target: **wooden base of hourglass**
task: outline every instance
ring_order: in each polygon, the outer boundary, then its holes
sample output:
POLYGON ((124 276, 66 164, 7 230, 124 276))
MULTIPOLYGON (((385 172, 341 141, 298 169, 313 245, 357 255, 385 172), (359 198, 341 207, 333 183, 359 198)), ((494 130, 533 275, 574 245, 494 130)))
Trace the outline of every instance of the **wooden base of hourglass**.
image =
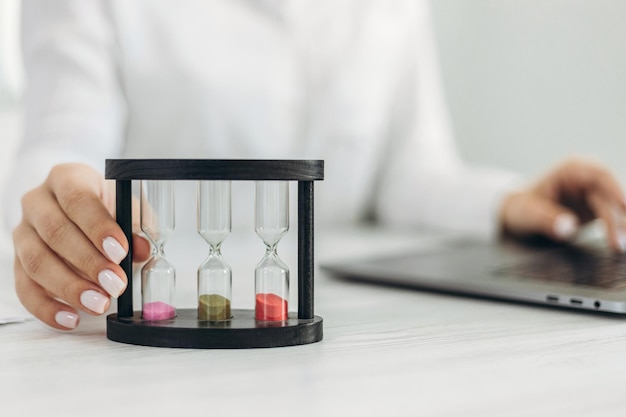
POLYGON ((233 317, 229 320, 212 322, 197 319, 197 309, 177 309, 177 318, 160 321, 150 321, 142 319, 140 312, 136 312, 130 317, 118 317, 117 313, 107 317, 107 337, 114 341, 139 345, 162 347, 185 348, 261 348, 289 346, 313 343, 322 340, 323 336, 322 318, 318 316, 308 320, 298 319, 297 314, 291 313, 286 321, 274 322, 255 321, 253 310, 232 310, 233 317))
POLYGON ((146 346, 192 348, 257 348, 289 346, 313 343, 323 339, 323 318, 314 315, 313 294, 314 281, 313 234, 313 182, 324 178, 324 162, 319 160, 201 160, 167 159, 129 159, 125 160, 107 160, 105 178, 116 180, 116 203, 117 221, 131 245, 128 253, 132 253, 132 191, 131 182, 135 180, 187 180, 298 181, 298 312, 289 314, 288 320, 277 322, 255 321, 254 310, 232 310, 233 317, 229 320, 214 322, 197 319, 197 309, 177 309, 177 317, 169 320, 151 321, 142 319, 140 312, 133 310, 132 295, 132 261, 130 255, 120 263, 129 278, 126 290, 118 299, 118 313, 107 316, 107 337, 114 341, 146 346))

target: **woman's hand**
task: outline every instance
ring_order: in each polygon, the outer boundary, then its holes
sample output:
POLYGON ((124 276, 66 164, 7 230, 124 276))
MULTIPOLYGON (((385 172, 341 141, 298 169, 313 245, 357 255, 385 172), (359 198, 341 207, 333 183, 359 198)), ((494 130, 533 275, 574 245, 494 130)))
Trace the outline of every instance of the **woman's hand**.
MULTIPOLYGON (((127 277, 119 264, 127 255, 128 241, 113 216, 114 189, 107 184, 100 174, 87 165, 79 164, 64 164, 54 167, 43 184, 24 195, 22 199, 22 220, 13 233, 15 252, 14 272, 16 292, 24 306, 36 317, 52 327, 66 330, 75 328, 79 322, 78 309, 94 315, 102 314, 110 307, 110 297, 118 297, 127 286, 127 277)), ((142 261, 148 257, 150 248, 148 242, 138 236, 134 241, 134 261, 142 261)))
POLYGON ((569 241, 576 235, 581 225, 598 218, 605 222, 608 245, 618 252, 626 252, 626 198, 617 180, 606 168, 592 161, 577 158, 567 160, 561 164, 527 189, 509 194, 504 200, 500 212, 501 227, 504 232, 515 236, 544 235, 557 241, 569 241))

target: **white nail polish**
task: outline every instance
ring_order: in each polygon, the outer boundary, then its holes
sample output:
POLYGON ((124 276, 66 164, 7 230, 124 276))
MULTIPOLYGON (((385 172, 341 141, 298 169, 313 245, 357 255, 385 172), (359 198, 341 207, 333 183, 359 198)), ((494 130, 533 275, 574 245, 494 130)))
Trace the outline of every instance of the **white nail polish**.
POLYGON ((124 289, 126 285, 122 279, 115 273, 112 270, 106 269, 99 272, 98 276, 98 280, 103 289, 107 291, 111 296, 117 298, 121 293, 124 289))
POLYGON ((125 249, 122 246, 114 237, 108 237, 103 240, 102 245, 103 249, 107 255, 110 260, 115 263, 118 264, 126 257, 127 253, 125 249))
POLYGON ((109 298, 96 291, 92 290, 85 290, 80 296, 81 304, 90 310, 96 313, 101 314, 105 312, 108 299, 109 298))
POLYGON ((72 329, 76 328, 78 321, 78 315, 70 312, 64 311, 60 311, 55 314, 55 321, 60 325, 67 328, 72 329))
POLYGON ((575 216, 568 213, 562 213, 556 217, 553 226, 553 231, 557 237, 563 240, 569 240, 577 233, 578 229, 578 221, 575 216))

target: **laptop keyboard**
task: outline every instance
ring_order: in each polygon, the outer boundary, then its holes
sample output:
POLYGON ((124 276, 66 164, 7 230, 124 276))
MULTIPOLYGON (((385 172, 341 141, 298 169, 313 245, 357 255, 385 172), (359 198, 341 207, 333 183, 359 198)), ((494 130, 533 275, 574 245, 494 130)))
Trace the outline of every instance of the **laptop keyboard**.
POLYGON ((499 269, 498 274, 512 275, 529 279, 547 281, 565 282, 577 285, 601 288, 626 288, 626 256, 614 254, 604 250, 596 250, 582 249, 557 251, 549 256, 540 256, 527 263, 513 265, 499 269))

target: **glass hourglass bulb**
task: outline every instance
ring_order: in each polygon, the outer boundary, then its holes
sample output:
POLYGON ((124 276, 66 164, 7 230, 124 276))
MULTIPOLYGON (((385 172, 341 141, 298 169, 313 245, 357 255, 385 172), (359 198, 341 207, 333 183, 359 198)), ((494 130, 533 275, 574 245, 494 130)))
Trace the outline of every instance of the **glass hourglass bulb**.
POLYGON ((148 262, 144 265, 141 272, 142 280, 142 317, 147 320, 162 320, 176 317, 176 311, 174 306, 175 288, 175 267, 165 258, 164 246, 167 240, 174 232, 175 227, 174 220, 174 190, 172 181, 165 181, 143 180, 141 184, 141 228, 152 244, 152 255, 148 262))
POLYGON ((289 273, 287 265, 278 256, 276 248, 279 241, 287 232, 289 228, 289 183, 285 181, 257 181, 255 199, 255 230, 257 234, 266 245, 266 253, 255 269, 255 319, 266 321, 282 321, 288 319, 289 273))
POLYGON ((232 280, 232 272, 230 267, 223 259, 221 252, 221 245, 231 230, 231 181, 200 181, 198 185, 197 229, 199 234, 208 244, 210 248, 208 257, 200 266, 198 270, 198 319, 217 321, 231 318, 232 280))

